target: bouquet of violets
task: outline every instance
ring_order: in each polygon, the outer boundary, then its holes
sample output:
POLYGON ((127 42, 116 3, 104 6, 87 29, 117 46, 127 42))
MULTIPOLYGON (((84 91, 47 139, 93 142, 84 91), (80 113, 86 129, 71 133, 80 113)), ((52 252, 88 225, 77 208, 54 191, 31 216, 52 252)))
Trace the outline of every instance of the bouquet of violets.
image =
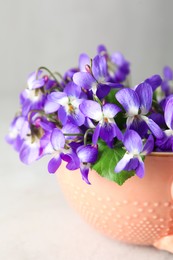
POLYGON ((136 174, 139 178, 143 177, 145 172, 144 161, 146 155, 154 151, 161 152, 173 152, 173 72, 170 67, 165 67, 163 71, 163 78, 158 75, 151 76, 135 87, 130 86, 130 63, 125 59, 121 53, 117 52, 110 55, 105 46, 101 45, 97 47, 97 55, 92 59, 86 54, 79 55, 79 63, 77 68, 69 69, 63 76, 58 72, 53 73, 48 69, 44 67, 40 67, 37 71, 30 74, 27 83, 27 87, 20 95, 20 109, 11 124, 9 132, 6 138, 7 142, 12 145, 19 154, 21 161, 27 165, 47 155, 51 156, 48 166, 49 173, 55 173, 63 161, 66 161, 66 169, 73 170, 80 169, 82 178, 86 183, 90 184, 89 177, 89 172, 90 168, 94 169, 100 175, 122 185, 125 180, 136 174))

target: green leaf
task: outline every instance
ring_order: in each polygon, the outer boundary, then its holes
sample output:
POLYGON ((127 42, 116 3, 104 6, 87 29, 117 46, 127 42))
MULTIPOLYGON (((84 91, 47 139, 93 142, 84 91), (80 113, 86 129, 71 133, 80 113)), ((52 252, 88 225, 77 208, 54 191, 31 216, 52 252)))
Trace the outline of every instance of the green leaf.
POLYGON ((106 101, 110 103, 116 104, 117 102, 115 96, 115 94, 119 91, 116 89, 111 89, 111 90, 107 96, 105 98, 106 101))
POLYGON ((121 185, 129 178, 133 176, 134 176, 134 171, 123 171, 119 173, 115 173, 114 170, 116 165, 121 159, 124 155, 125 154, 125 150, 122 147, 118 146, 112 149, 107 146, 103 141, 99 140, 98 145, 99 153, 99 157, 97 161, 92 167, 99 175, 117 183, 117 184, 121 185))

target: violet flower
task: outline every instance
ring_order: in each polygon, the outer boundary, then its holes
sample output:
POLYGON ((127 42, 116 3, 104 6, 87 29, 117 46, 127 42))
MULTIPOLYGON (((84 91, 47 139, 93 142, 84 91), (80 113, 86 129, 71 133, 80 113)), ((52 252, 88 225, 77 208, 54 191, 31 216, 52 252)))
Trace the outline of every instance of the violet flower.
POLYGON ((146 79, 144 82, 149 84, 152 88, 153 92, 154 91, 162 84, 162 80, 160 76, 161 75, 157 75, 158 74, 151 76, 151 77, 146 79))
POLYGON ((163 72, 164 78, 162 84, 162 90, 164 93, 166 97, 171 94, 173 94, 173 73, 172 69, 168 66, 166 66, 165 68, 164 66, 163 72))
POLYGON ((164 135, 162 139, 157 140, 156 143, 157 147, 161 149, 163 151, 173 151, 173 97, 170 97, 167 102, 165 107, 164 116, 166 124, 169 129, 167 129, 164 131, 164 135))
MULTIPOLYGON (((50 136, 50 140, 49 144, 48 141, 46 145, 45 153, 49 154, 53 154, 53 158, 49 161, 48 167, 48 171, 51 173, 55 173, 57 169, 58 169, 60 165, 62 160, 66 161, 67 163, 66 168, 70 170, 74 170, 79 168, 80 166, 80 162, 78 157, 77 156, 76 152, 71 145, 78 136, 78 141, 80 141, 80 137, 77 135, 81 133, 81 130, 76 125, 69 123, 67 123, 61 130, 57 128, 54 128, 50 136)), ((46 143, 48 136, 45 136, 42 141, 46 143)))
POLYGON ((92 164, 96 162, 98 155, 98 150, 95 146, 89 145, 83 145, 79 147, 76 152, 77 152, 77 155, 80 161, 80 170, 82 175, 82 179, 88 184, 91 184, 88 179, 89 170, 91 165, 92 164))
POLYGON ((102 106, 98 103, 94 101, 90 100, 84 100, 80 106, 80 109, 85 116, 90 118, 98 122, 93 135, 93 141, 92 139, 93 144, 97 144, 98 138, 100 137, 106 142, 109 144, 113 139, 113 138, 117 136, 121 141, 122 137, 122 134, 117 125, 115 122, 114 118, 119 111, 120 113, 121 109, 116 105, 107 103, 102 106))
POLYGON ((71 82, 73 78, 73 76, 76 72, 80 71, 76 68, 72 68, 68 70, 67 70, 64 75, 63 78, 62 83, 61 81, 62 86, 64 86, 65 87, 67 83, 71 82))
POLYGON ((65 151, 64 147, 65 145, 65 138, 61 131, 59 129, 55 128, 52 132, 51 137, 51 143, 54 150, 53 154, 53 158, 49 161, 48 165, 48 169, 49 173, 55 173, 61 164, 61 159, 60 154, 65 151))
POLYGON ((27 121, 24 117, 18 117, 13 121, 10 129, 10 133, 6 137, 7 142, 11 144, 18 153, 21 161, 26 164, 30 164, 40 158, 40 141, 37 137, 32 135, 31 130, 27 121))
POLYGON ((29 130, 29 126, 27 121, 25 117, 23 116, 16 116, 12 122, 10 126, 8 135, 6 137, 6 141, 13 146, 14 149, 18 152, 19 152, 23 142, 24 137, 25 137, 29 130))
POLYGON ((45 83, 45 80, 42 76, 41 78, 42 71, 39 70, 38 72, 32 72, 28 77, 27 83, 29 91, 30 90, 37 89, 43 87, 45 83))
POLYGON ((49 173, 55 173, 61 164, 62 160, 61 155, 65 154, 65 155, 69 156, 73 156, 73 153, 71 148, 70 147, 66 148, 65 147, 66 142, 65 137, 60 129, 56 128, 54 129, 53 130, 50 139, 50 140, 52 147, 52 152, 50 147, 50 153, 53 152, 53 158, 49 161, 48 165, 48 169, 49 173))
POLYGON ((45 99, 46 98, 40 90, 34 90, 26 89, 21 93, 20 97, 20 101, 22 108, 22 115, 25 116, 30 112, 28 111, 35 110, 42 110, 44 105, 45 99))
POLYGON ((142 124, 140 123, 144 122, 147 124, 143 125, 143 132, 146 133, 147 128, 147 126, 156 138, 161 138, 163 137, 163 133, 159 126, 150 118, 147 117, 152 105, 152 100, 153 94, 152 87, 147 83, 145 82, 138 85, 135 90, 129 89, 131 88, 125 88, 120 90, 116 93, 116 97, 118 101, 124 108, 126 112, 127 119, 126 124, 128 128, 133 127, 135 127, 134 123, 137 125, 142 124))
POLYGON ((88 72, 89 67, 86 66, 89 66, 91 64, 91 60, 87 54, 84 53, 80 55, 79 58, 79 68, 80 72, 88 72))
POLYGON ((33 137, 31 133, 27 133, 29 134, 25 137, 25 140, 22 145, 20 151, 19 155, 22 162, 26 164, 30 164, 39 159, 40 155, 40 139, 35 136, 33 141, 33 137))
POLYGON ((7 135, 6 139, 8 143, 9 143, 18 151, 19 155, 21 161, 26 164, 30 164, 40 158, 40 140, 37 135, 34 134, 27 119, 23 116, 19 116, 15 118, 15 119, 12 123, 10 129, 10 133, 7 135))
POLYGON ((130 64, 124 57, 120 52, 117 52, 112 55, 111 56, 111 60, 114 65, 115 63, 116 68, 114 76, 116 82, 121 82, 125 81, 127 77, 130 72, 130 64))
POLYGON ((108 67, 108 72, 110 76, 113 81, 119 83, 125 81, 130 72, 130 64, 124 57, 120 52, 116 52, 111 55, 109 55, 107 50, 105 46, 103 45, 99 45, 97 49, 98 54, 105 57, 107 61, 108 67))
POLYGON ((55 124, 49 121, 43 116, 39 113, 33 112, 31 112, 27 122, 27 128, 26 126, 21 129, 21 137, 23 138, 23 142, 19 152, 20 159, 26 164, 30 164, 35 161, 41 158, 44 154, 44 152, 47 147, 47 146, 46 142, 43 142, 43 139, 45 139, 45 136, 49 136, 52 131, 55 127, 55 124))
MULTIPOLYGON (((173 70, 166 66, 163 73, 164 75, 163 82, 161 77, 157 74, 150 77, 133 89, 129 85, 128 76, 130 72, 130 64, 121 53, 117 52, 111 56, 104 45, 99 45, 96 56, 92 59, 87 55, 83 53, 79 57, 78 67, 67 70, 63 77, 58 73, 55 74, 42 66, 37 72, 30 73, 27 82, 28 87, 20 94, 20 108, 19 112, 11 124, 9 133, 6 137, 7 142, 11 144, 18 153, 21 160, 24 164, 29 164, 41 158, 46 155, 53 155, 48 164, 48 172, 55 173, 59 167, 62 161, 66 161, 66 168, 70 170, 80 169, 82 178, 86 183, 90 184, 89 178, 89 170, 92 166, 101 175, 104 167, 104 176, 111 170, 110 180, 115 180, 114 169, 116 173, 123 171, 135 171, 137 176, 143 177, 144 173, 144 168, 143 157, 153 151, 173 151, 173 70), (109 156, 114 154, 118 161, 118 155, 112 150, 117 148, 123 151, 125 145, 126 151, 123 157, 115 166, 113 160, 110 160, 109 164, 105 163, 109 156), (49 75, 43 75, 42 69, 46 70, 49 75), (104 141, 100 144, 100 138, 104 141), (57 80, 56 75, 61 79, 57 80)), ((123 173, 122 176, 122 182, 128 178, 128 174, 123 173)))
MULTIPOLYGON (((90 68, 90 64, 86 64, 87 68, 86 71, 79 72, 75 73, 73 77, 73 82, 82 88, 83 88, 87 90, 91 90, 93 94, 97 96, 101 99, 107 95, 110 91, 112 87, 118 87, 123 86, 117 83, 109 82, 110 77, 109 77, 107 69, 107 65, 105 57, 97 55, 92 61, 92 65, 90 68)), ((84 65, 85 64, 82 65, 82 69, 84 65)), ((87 61, 86 56, 85 59, 87 61)))
POLYGON ((62 124, 65 125, 68 119, 71 123, 78 125, 79 126, 83 124, 85 120, 84 116, 79 109, 79 105, 80 105, 82 101, 81 97, 85 95, 81 93, 81 88, 73 83, 74 82, 69 82, 71 83, 68 83, 64 90, 64 92, 53 92, 48 96, 44 109, 46 113, 50 113, 58 111, 58 117, 62 124))
POLYGON ((135 171, 137 176, 141 178, 144 176, 144 163, 141 157, 146 155, 152 152, 154 147, 154 140, 152 136, 153 135, 150 135, 146 142, 144 146, 143 146, 141 137, 138 134, 138 133, 133 130, 127 130, 125 134, 124 133, 124 138, 123 142, 125 147, 127 151, 123 157, 117 164, 115 168, 115 172, 118 173, 124 170, 129 171, 133 170, 135 171))

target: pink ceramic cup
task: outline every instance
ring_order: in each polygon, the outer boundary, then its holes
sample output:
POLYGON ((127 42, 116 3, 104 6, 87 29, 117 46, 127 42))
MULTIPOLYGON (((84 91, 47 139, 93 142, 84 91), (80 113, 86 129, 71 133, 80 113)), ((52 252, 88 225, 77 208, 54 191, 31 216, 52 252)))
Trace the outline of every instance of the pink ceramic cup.
POLYGON ((92 185, 88 185, 83 181, 81 179, 81 175, 79 171, 69 171, 65 168, 65 164, 62 165, 57 174, 60 185, 65 195, 70 203, 82 216, 85 220, 98 230, 111 238, 128 243, 142 245, 152 245, 160 249, 166 250, 173 253, 173 155, 169 153, 154 153, 146 157, 145 164, 145 175, 143 179, 140 179, 136 176, 126 181, 123 186, 119 186, 115 183, 100 176, 94 171, 90 171, 89 178, 92 185))

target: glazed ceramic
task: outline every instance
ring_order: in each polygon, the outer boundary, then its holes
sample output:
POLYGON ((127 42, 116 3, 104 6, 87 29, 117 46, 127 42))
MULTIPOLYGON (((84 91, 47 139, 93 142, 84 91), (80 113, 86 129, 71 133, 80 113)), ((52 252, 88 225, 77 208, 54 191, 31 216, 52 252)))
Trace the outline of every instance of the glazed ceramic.
POLYGON ((145 176, 142 180, 136 176, 126 181, 123 186, 119 186, 115 183, 100 176, 94 171, 90 171, 89 178, 92 185, 88 185, 83 182, 79 171, 68 171, 63 164, 57 174, 60 185, 65 195, 70 203, 82 216, 85 220, 98 230, 111 238, 128 243, 142 245, 152 245, 160 249, 166 250, 173 253, 173 155, 168 153, 153 153, 145 159, 145 176))

